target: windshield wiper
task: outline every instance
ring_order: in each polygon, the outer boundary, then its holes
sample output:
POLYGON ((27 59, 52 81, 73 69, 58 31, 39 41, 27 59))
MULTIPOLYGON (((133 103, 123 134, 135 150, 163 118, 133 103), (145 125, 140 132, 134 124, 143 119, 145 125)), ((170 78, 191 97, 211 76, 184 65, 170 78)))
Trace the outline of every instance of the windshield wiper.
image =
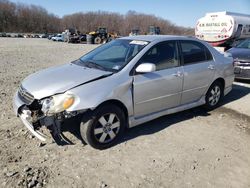
POLYGON ((80 58, 80 61, 84 63, 83 65, 90 68, 94 68, 106 71, 108 70, 104 67, 92 61, 87 60, 89 61, 82 61, 80 58))
POLYGON ((118 72, 118 70, 113 69, 105 67, 99 64, 94 62, 95 61, 87 60, 85 61, 81 59, 79 59, 78 63, 80 60, 80 65, 83 66, 90 68, 94 68, 99 69, 105 71, 111 72, 115 73, 113 72, 118 72))
POLYGON ((105 70, 106 70, 106 68, 96 63, 91 61, 87 61, 88 66, 90 66, 98 69, 105 70))

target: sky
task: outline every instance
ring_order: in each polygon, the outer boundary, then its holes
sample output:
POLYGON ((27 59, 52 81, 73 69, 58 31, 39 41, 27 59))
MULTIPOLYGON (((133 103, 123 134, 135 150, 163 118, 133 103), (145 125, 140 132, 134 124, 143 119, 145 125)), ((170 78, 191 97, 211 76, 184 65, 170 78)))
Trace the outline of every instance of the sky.
POLYGON ((12 2, 16 2, 28 4, 38 5, 44 7, 50 13, 52 13, 60 17, 70 14, 78 12, 99 11, 99 10, 104 11, 114 12, 122 14, 126 14, 130 10, 132 10, 140 13, 151 14, 168 20, 174 24, 179 26, 190 27, 195 27, 196 21, 203 16, 208 12, 228 11, 233 12, 246 14, 250 14, 250 0, 104 0, 106 1, 100 0, 37 0, 11 0, 12 2))

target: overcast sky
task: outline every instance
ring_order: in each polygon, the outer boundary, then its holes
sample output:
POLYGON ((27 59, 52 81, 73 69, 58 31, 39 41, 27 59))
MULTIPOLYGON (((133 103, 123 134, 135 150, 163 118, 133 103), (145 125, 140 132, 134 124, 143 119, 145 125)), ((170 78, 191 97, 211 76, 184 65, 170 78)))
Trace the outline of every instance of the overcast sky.
POLYGON ((194 27, 197 20, 208 12, 227 11, 241 13, 246 14, 250 14, 250 0, 170 0, 127 0, 107 0, 103 1, 99 0, 90 0, 86 1, 82 0, 10 0, 13 2, 19 2, 27 4, 32 4, 41 6, 48 10, 49 13, 52 13, 61 17, 64 15, 70 14, 78 12, 96 11, 100 10, 120 13, 123 14, 130 10, 133 10, 141 13, 152 14, 168 20, 177 25, 182 26, 190 27, 194 27))

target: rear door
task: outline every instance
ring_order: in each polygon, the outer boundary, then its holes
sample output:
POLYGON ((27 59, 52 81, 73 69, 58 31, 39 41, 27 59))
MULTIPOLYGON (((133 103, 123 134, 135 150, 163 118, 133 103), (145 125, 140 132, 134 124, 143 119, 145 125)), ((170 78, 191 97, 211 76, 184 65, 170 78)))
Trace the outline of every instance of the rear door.
POLYGON ((181 53, 183 68, 184 75, 183 82, 183 91, 182 95, 181 104, 185 104, 197 101, 204 95, 207 89, 210 85, 214 76, 215 71, 215 67, 213 58, 209 50, 201 43, 197 41, 185 40, 181 41, 180 40, 180 45, 181 53))
POLYGON ((177 42, 175 41, 165 41, 167 42, 162 42, 152 47, 142 58, 138 63, 154 63, 156 66, 156 70, 155 72, 140 74, 135 74, 134 77, 133 90, 134 88, 134 114, 136 118, 156 112, 170 108, 178 106, 180 103, 182 87, 182 71, 180 67, 180 62, 178 57, 177 42))

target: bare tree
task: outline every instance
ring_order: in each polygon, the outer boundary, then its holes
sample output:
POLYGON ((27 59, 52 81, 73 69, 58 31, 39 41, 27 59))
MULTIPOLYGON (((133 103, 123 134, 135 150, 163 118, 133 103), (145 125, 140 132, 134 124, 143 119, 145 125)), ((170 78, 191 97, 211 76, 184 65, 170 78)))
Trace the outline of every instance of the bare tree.
POLYGON ((149 26, 156 26, 160 27, 162 35, 163 34, 194 35, 194 29, 177 26, 172 23, 168 20, 152 15, 139 13, 134 11, 129 11, 124 15, 117 13, 103 11, 91 12, 85 12, 75 13, 70 15, 66 15, 62 18, 58 18, 57 16, 48 13, 47 10, 42 7, 33 5, 29 5, 17 3, 13 3, 7 0, 0 0, 0 32, 31 32, 42 33, 61 32, 68 28, 74 28, 79 30, 83 33, 87 33, 95 30, 99 27, 107 27, 109 32, 113 32, 122 35, 128 35, 132 29, 139 29, 141 32, 141 34, 147 34, 149 31, 149 26))
POLYGON ((72 28, 70 27, 76 28, 85 33, 95 30, 99 27, 107 27, 110 32, 114 32, 118 33, 122 35, 128 35, 132 29, 139 29, 141 34, 145 34, 149 33, 149 26, 156 26, 160 27, 162 35, 163 34, 193 35, 194 31, 192 28, 179 27, 175 25, 169 21, 162 18, 157 17, 153 15, 144 14, 133 11, 128 11, 126 15, 122 15, 117 13, 113 13, 101 11, 96 12, 77 13, 70 15, 64 16, 62 19, 62 24, 64 28, 72 28))
POLYGON ((57 32, 61 30, 61 19, 60 19, 52 14, 49 14, 46 9, 43 8, 39 6, 31 5, 20 4, 20 3, 16 4, 11 2, 7 0, 0 0, 0 32, 39 32, 37 33, 46 32, 57 32))

